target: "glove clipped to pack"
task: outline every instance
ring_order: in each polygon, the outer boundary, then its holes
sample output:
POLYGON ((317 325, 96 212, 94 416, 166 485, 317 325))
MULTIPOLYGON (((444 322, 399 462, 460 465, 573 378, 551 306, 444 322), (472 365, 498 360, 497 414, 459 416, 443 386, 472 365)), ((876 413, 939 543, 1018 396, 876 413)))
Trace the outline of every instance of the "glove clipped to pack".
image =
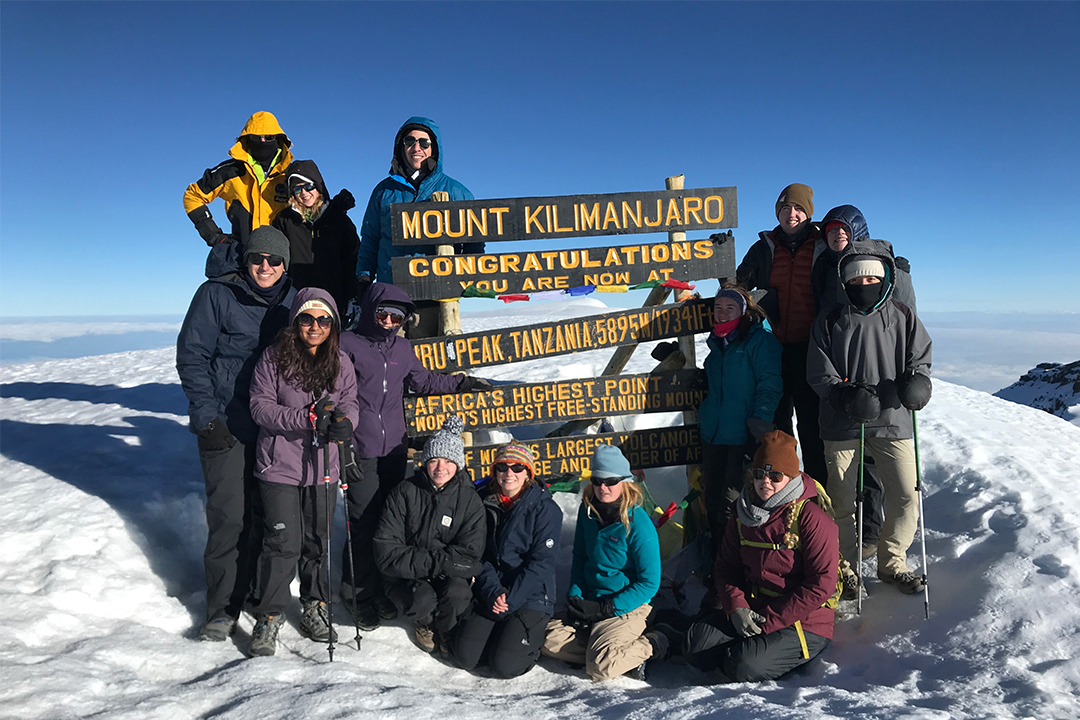
POLYGON ((929 402, 932 392, 932 384, 928 376, 908 369, 897 381, 897 394, 904 407, 913 411, 922 410, 929 402))
POLYGON ((730 617, 733 625, 736 631, 740 637, 748 637, 763 633, 763 626, 766 620, 764 616, 746 607, 741 607, 734 610, 730 617))
POLYGON ((484 392, 492 390, 494 387, 493 383, 488 379, 466 375, 463 375, 457 389, 458 392, 484 392))
POLYGON ((859 424, 866 424, 874 421, 880 416, 882 407, 876 387, 861 383, 843 383, 834 387, 830 395, 830 400, 834 406, 846 413, 853 421, 859 424))

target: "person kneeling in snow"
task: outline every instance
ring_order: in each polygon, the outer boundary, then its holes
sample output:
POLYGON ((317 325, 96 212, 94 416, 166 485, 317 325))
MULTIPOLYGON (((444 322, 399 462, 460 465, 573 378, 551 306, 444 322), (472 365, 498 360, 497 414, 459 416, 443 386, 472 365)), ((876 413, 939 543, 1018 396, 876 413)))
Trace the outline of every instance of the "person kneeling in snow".
POLYGON ((777 429, 765 434, 753 462, 752 474, 735 504, 736 513, 729 521, 715 561, 714 574, 719 608, 703 615, 686 633, 683 651, 690 663, 704 671, 718 671, 726 682, 770 681, 809 661, 823 650, 832 638, 838 587, 839 553, 836 523, 813 501, 818 495, 814 480, 800 471, 795 438, 777 429))

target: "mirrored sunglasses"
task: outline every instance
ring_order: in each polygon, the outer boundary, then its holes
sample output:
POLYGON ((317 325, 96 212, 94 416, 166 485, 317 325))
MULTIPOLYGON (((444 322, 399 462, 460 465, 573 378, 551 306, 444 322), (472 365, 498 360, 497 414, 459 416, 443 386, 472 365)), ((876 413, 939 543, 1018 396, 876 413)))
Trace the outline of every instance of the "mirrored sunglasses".
POLYGON ((333 318, 329 315, 324 315, 317 318, 306 312, 298 315, 297 320, 302 327, 311 327, 316 321, 321 329, 325 329, 330 328, 333 323, 333 318))
POLYGON ((430 139, 422 138, 417 138, 411 135, 404 138, 402 142, 405 148, 412 148, 414 144, 419 144, 422 149, 427 149, 432 145, 432 141, 430 139))
POLYGON ((500 462, 494 464, 493 467, 494 472, 499 473, 504 473, 511 470, 516 473, 520 473, 527 470, 527 466, 520 463, 509 464, 500 462))
POLYGON ((255 253, 248 253, 245 257, 247 264, 251 265, 260 266, 264 260, 272 267, 277 267, 282 265, 284 261, 283 256, 255 253))
POLYGON ((298 195, 304 191, 311 192, 315 190, 315 185, 312 183, 306 183, 304 184, 298 184, 293 187, 292 192, 294 195, 298 195))

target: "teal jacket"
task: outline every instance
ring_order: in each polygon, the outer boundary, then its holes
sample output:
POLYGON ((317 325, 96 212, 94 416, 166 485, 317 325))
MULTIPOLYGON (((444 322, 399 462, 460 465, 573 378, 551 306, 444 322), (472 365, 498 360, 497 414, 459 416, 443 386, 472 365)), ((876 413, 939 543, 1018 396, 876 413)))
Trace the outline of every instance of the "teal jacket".
POLYGON ((755 323, 739 337, 725 348, 721 340, 711 333, 707 342, 710 352, 704 363, 708 384, 708 393, 699 409, 699 423, 702 440, 715 445, 744 445, 748 435, 746 421, 752 417, 768 422, 772 421, 783 392, 781 369, 782 345, 761 323, 755 323))
MULTIPOLYGON (((435 247, 429 245, 393 246, 390 207, 394 203, 420 202, 429 200, 435 191, 447 191, 451 201, 474 200, 473 194, 461 183, 442 172, 445 150, 438 125, 425 117, 412 117, 404 123, 395 136, 390 175, 373 189, 362 223, 356 271, 357 276, 368 275, 375 281, 393 283, 391 258, 399 256, 435 255, 435 247), (402 164, 399 151, 407 127, 421 125, 430 131, 437 153, 433 153, 435 166, 416 189, 402 174, 402 164)), ((483 253, 484 243, 455 245, 455 252, 483 253)))
POLYGON ((657 532, 645 509, 635 507, 630 518, 630 533, 620 521, 601 529, 598 520, 583 502, 578 513, 568 596, 576 596, 591 600, 611 598, 616 616, 623 615, 652 600, 659 589, 661 577, 661 559, 657 532))

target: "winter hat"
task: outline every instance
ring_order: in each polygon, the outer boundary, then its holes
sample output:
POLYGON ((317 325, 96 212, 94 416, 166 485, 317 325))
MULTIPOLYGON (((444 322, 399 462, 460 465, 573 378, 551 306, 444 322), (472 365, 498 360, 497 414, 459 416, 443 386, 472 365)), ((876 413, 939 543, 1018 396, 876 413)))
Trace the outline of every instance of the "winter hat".
POLYGON ((871 256, 862 256, 849 261, 844 264, 842 271, 842 281, 846 283, 858 277, 875 277, 883 279, 886 278, 885 265, 879 258, 871 256))
POLYGON ((409 308, 403 303, 397 302, 390 300, 378 302, 375 312, 387 312, 398 315, 403 318, 407 317, 409 313, 409 308))
POLYGON ((289 191, 292 192, 297 185, 301 185, 309 183, 313 185, 317 185, 316 181, 299 173, 293 173, 288 176, 288 181, 289 191))
POLYGON ((776 217, 779 217, 779 211, 784 204, 789 203, 797 205, 801 207, 805 210, 808 219, 812 217, 814 209, 813 200, 813 190, 808 186, 797 182, 786 187, 781 193, 776 201, 775 210, 776 217))
POLYGON ((466 463, 464 448, 464 444, 460 436, 464 429, 464 422, 459 416, 451 415, 444 422, 440 430, 434 433, 425 443, 420 459, 423 464, 434 458, 444 458, 456 464, 460 470, 465 467, 466 463))
POLYGON ((780 430, 774 430, 764 434, 761 439, 761 443, 753 459, 753 467, 776 470, 782 472, 789 477, 798 477, 800 473, 799 459, 796 450, 797 442, 794 437, 780 430))
MULTIPOLYGON (((519 463, 525 465, 528 471, 528 475, 530 479, 534 477, 534 466, 535 458, 532 451, 528 446, 516 441, 512 441, 499 449, 494 457, 492 461, 492 466, 501 462, 509 464, 519 463)), ((492 469, 492 475, 494 475, 494 470, 492 469)))
POLYGON ((715 299, 726 298, 735 301, 741 307, 741 314, 745 314, 747 307, 747 302, 745 296, 737 291, 736 290, 721 288, 716 294, 715 299))
POLYGON ((284 260, 284 266, 287 271, 290 263, 290 251, 289 240, 281 231, 274 227, 265 225, 257 228, 251 232, 244 247, 244 254, 255 253, 281 256, 284 260))
POLYGON ((595 478, 619 478, 628 479, 633 478, 629 462, 618 447, 606 444, 602 444, 597 446, 592 458, 591 467, 591 476, 595 478))
POLYGON ((300 306, 295 315, 298 316, 302 313, 312 309, 325 311, 329 315, 336 320, 336 312, 333 307, 322 300, 317 298, 313 298, 305 302, 300 306))

